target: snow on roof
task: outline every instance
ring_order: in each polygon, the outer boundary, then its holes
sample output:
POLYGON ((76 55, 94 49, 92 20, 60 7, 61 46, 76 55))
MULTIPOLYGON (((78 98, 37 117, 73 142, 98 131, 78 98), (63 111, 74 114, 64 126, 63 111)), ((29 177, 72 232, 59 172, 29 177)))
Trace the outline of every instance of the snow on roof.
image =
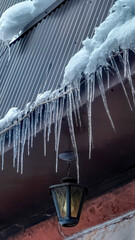
POLYGON ((0 19, 0 39, 3 41, 10 41, 14 38, 18 36, 25 26, 27 25, 33 20, 40 14, 44 11, 56 1, 57 0, 35 0, 31 1, 26 1, 18 3, 7 9, 2 15, 0 19))
POLYGON ((135 50, 135 0, 118 0, 113 6, 110 10, 110 14, 103 23, 101 23, 99 27, 95 29, 95 33, 92 39, 88 38, 83 41, 83 48, 72 57, 67 66, 65 70, 64 79, 64 83, 67 84, 77 78, 81 78, 81 73, 83 72, 87 75, 94 73, 99 66, 108 66, 108 62, 106 60, 114 51, 115 53, 119 52, 119 48, 124 49, 130 49, 135 50))

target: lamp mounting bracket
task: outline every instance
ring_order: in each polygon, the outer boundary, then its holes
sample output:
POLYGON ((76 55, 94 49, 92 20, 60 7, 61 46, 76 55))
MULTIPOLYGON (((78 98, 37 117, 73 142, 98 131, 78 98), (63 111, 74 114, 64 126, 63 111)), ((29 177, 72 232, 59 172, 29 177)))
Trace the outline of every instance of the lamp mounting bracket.
POLYGON ((75 152, 63 152, 65 153, 60 153, 59 156, 60 159, 66 161, 66 162, 70 162, 76 159, 76 157, 74 153, 75 152))

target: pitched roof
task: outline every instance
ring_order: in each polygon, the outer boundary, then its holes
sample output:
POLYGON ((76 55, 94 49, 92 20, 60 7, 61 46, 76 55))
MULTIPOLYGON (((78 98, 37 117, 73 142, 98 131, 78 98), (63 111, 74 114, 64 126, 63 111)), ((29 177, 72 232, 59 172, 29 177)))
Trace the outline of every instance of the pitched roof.
POLYGON ((114 0, 109 0, 106 5, 106 0, 101 1, 79 0, 72 0, 68 1, 65 1, 57 8, 48 15, 40 22, 24 34, 10 46, 11 57, 8 62, 8 48, 7 48, 1 52, 1 97, 0 118, 2 118, 11 107, 18 107, 23 109, 27 102, 33 102, 38 94, 50 89, 54 90, 61 84, 63 77, 65 67, 70 59, 81 47, 81 41, 88 36, 92 36, 94 31, 95 26, 97 26, 104 20, 108 13, 110 6, 113 4, 114 0))

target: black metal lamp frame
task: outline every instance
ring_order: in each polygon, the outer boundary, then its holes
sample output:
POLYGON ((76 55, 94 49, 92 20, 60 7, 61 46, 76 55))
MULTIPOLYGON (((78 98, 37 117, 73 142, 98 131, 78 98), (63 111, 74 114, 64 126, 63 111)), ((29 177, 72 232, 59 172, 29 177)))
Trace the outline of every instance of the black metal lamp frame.
POLYGON ((51 186, 50 186, 49 190, 50 189, 54 202, 57 214, 58 220, 61 225, 65 227, 72 227, 78 224, 80 217, 81 212, 85 197, 87 193, 87 188, 84 187, 76 183, 75 184, 76 180, 68 177, 68 178, 63 179, 64 183, 51 186), (80 188, 82 189, 82 193, 80 202, 77 215, 76 217, 72 217, 71 214, 71 187, 75 187, 80 188), (66 215, 65 217, 61 217, 60 212, 59 206, 57 201, 57 197, 54 189, 60 188, 64 187, 66 188, 66 198, 67 204, 66 215))

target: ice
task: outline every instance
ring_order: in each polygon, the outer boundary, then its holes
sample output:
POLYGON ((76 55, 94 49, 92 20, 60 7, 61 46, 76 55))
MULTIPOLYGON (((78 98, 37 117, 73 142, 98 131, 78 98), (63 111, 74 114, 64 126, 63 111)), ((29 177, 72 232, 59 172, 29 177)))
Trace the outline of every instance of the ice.
POLYGON ((72 107, 71 94, 70 92, 67 96, 67 117, 69 129, 71 140, 74 152, 76 158, 76 162, 77 176, 77 180, 79 183, 79 159, 77 147, 75 135, 73 120, 72 113, 72 109, 73 111, 72 107))
POLYGON ((91 158, 91 154, 92 142, 92 92, 93 94, 92 85, 93 84, 92 79, 87 79, 87 103, 88 119, 88 128, 89 144, 89 158, 91 158))
POLYGON ((103 83, 102 72, 102 68, 100 68, 96 71, 96 75, 98 84, 102 98, 104 105, 105 109, 111 124, 115 132, 115 127, 112 119, 110 113, 108 106, 106 97, 105 92, 104 86, 103 83))
POLYGON ((40 130, 42 127, 42 117, 43 105, 40 105, 40 130))
POLYGON ((21 175, 23 172, 23 161, 24 149, 26 138, 27 130, 26 123, 26 119, 24 119, 22 123, 21 139, 21 175))
POLYGON ((9 128, 8 135, 8 147, 10 147, 11 143, 11 134, 12 130, 10 129, 9 128))
POLYGON ((80 90, 79 92, 80 85, 78 89, 78 86, 74 91, 74 97, 75 107, 77 111, 77 115, 79 123, 80 129, 82 127, 80 114, 80 110, 79 109, 82 104, 81 105, 80 96, 80 90))
POLYGON ((38 106, 35 110, 35 114, 34 127, 34 137, 36 137, 37 129, 38 120, 39 116, 38 117, 39 112, 39 108, 38 106))
POLYGON ((56 173, 58 170, 58 160, 59 150, 60 136, 61 130, 62 120, 64 108, 64 105, 65 97, 64 97, 60 98, 59 106, 60 105, 58 114, 57 125, 57 139, 55 139, 56 143, 55 141, 56 147, 56 173))
POLYGON ((34 133, 33 132, 34 124, 33 120, 34 122, 33 117, 33 111, 32 111, 30 116, 31 116, 30 124, 31 130, 31 149, 33 146, 33 137, 34 133))
POLYGON ((130 102, 129 99, 126 89, 123 82, 122 78, 120 74, 120 72, 117 65, 116 61, 115 61, 114 57, 111 57, 111 62, 114 69, 116 73, 118 78, 120 81, 125 95, 129 105, 129 106, 132 111, 132 107, 130 102))
POLYGON ((54 116, 54 120, 53 118, 54 126, 55 140, 55 152, 57 147, 56 148, 57 144, 58 136, 58 118, 59 114, 58 116, 59 112, 59 97, 56 101, 55 99, 54 106, 54 112, 53 110, 54 116))
POLYGON ((133 84, 131 73, 130 67, 129 56, 129 51, 130 50, 126 49, 123 54, 124 61, 123 59, 124 65, 124 77, 127 77, 128 79, 132 94, 134 106, 135 104, 135 90, 133 84))
POLYGON ((0 152, 1 154, 2 146, 2 134, 0 137, 0 152))
POLYGON ((18 141, 17 136, 17 127, 16 125, 13 129, 13 167, 15 167, 15 161, 17 154, 17 139, 18 141))
POLYGON ((3 134, 1 140, 1 149, 2 161, 1 170, 4 170, 4 156, 5 142, 5 134, 3 134))
POLYGON ((31 131, 30 124, 30 117, 29 115, 26 119, 26 122, 27 134, 28 132, 27 136, 27 140, 28 148, 27 146, 28 152, 28 157, 30 154, 30 138, 31 134, 30 129, 31 131))
POLYGON ((0 39, 3 41, 10 41, 18 37, 19 33, 21 33, 26 25, 27 25, 33 20, 40 14, 44 11, 56 1, 57 0, 34 0, 32 1, 26 1, 18 3, 7 9, 2 15, 0 19, 0 39))
POLYGON ((77 112, 75 104, 75 100, 74 97, 73 92, 71 92, 72 104, 74 114, 75 118, 76 126, 78 126, 78 123, 77 112))
POLYGON ((45 106, 44 113, 44 156, 46 156, 46 141, 47 135, 46 137, 47 131, 47 109, 46 111, 48 104, 48 102, 45 106))
POLYGON ((20 158, 20 144, 21 130, 21 124, 19 121, 18 128, 18 141, 17 145, 18 143, 17 150, 17 172, 19 172, 19 168, 20 158))
POLYGON ((51 128, 53 115, 53 110, 55 106, 55 102, 50 102, 49 104, 48 102, 47 114, 48 118, 47 119, 48 131, 47 136, 47 140, 49 143, 49 140, 51 132, 51 128))

